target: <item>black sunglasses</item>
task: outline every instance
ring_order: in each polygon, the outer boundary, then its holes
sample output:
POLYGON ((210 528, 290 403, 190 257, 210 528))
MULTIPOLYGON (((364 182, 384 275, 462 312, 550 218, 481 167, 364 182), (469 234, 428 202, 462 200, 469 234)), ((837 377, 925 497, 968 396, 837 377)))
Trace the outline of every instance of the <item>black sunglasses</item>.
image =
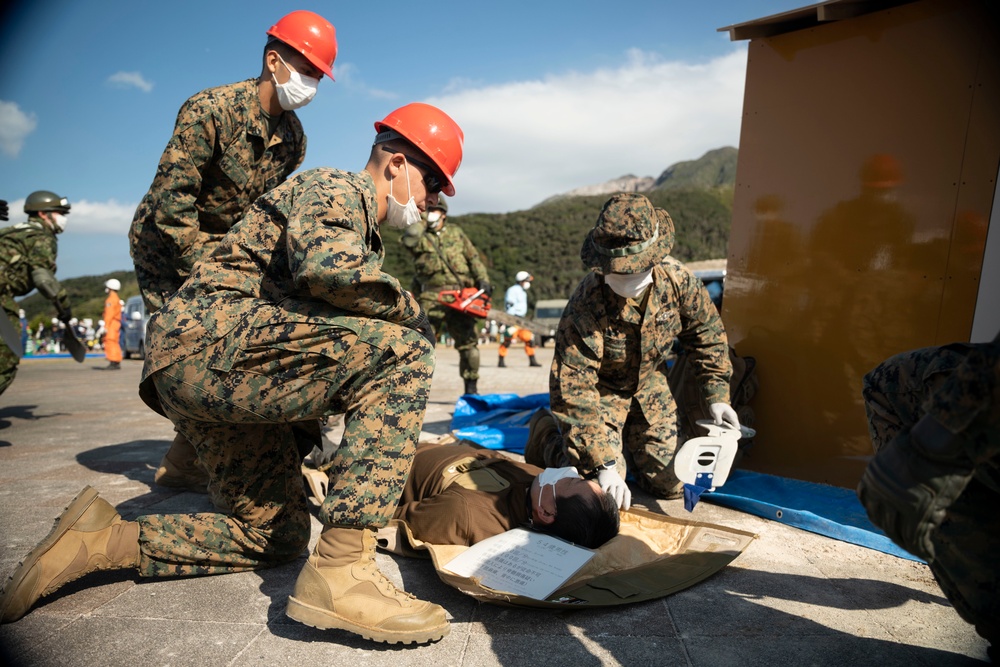
POLYGON ((398 153, 404 156, 411 163, 419 168, 423 174, 423 181, 429 194, 436 194, 440 193, 444 185, 442 177, 439 176, 437 170, 425 163, 404 153, 392 149, 383 145, 382 150, 392 153, 398 153))

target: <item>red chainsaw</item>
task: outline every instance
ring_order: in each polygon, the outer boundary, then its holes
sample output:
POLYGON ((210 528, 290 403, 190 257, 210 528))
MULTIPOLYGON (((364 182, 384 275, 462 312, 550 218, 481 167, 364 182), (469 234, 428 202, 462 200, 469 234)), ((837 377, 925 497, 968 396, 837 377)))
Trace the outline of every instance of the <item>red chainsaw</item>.
POLYGON ((487 318, 510 327, 516 327, 526 329, 542 336, 554 336, 554 330, 535 321, 509 314, 501 309, 491 309, 490 297, 482 290, 471 286, 460 290, 446 290, 439 292, 438 301, 449 307, 477 318, 487 318))
POLYGON ((438 302, 469 315, 480 318, 486 318, 490 311, 490 297, 484 290, 473 287, 467 287, 460 290, 445 290, 438 293, 438 302))

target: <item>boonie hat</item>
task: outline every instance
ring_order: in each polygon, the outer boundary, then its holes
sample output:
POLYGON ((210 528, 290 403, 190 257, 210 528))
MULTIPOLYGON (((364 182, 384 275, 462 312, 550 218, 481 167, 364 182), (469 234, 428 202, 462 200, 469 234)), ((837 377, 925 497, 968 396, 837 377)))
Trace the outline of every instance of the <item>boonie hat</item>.
POLYGON ((674 225, 668 213, 663 209, 657 209, 645 196, 634 193, 617 194, 606 202, 593 229, 587 235, 581 251, 581 258, 584 264, 599 274, 616 273, 629 274, 647 271, 669 254, 674 242, 674 225))

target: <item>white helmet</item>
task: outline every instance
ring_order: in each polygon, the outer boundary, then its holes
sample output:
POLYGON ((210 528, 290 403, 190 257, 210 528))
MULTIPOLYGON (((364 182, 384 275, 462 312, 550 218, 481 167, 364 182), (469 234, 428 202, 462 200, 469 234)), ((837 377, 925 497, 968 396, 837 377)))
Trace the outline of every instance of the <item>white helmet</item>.
POLYGON ((520 283, 526 281, 530 281, 534 278, 526 271, 521 270, 517 273, 515 277, 515 282, 520 283))
POLYGON ((105 287, 112 290, 117 291, 121 291, 121 284, 119 280, 113 278, 105 281, 105 287))

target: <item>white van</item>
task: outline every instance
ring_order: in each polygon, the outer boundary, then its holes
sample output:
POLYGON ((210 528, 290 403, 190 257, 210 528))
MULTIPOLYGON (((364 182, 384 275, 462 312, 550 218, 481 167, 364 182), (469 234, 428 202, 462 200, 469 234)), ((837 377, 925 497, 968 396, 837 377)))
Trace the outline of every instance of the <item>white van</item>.
POLYGON ((127 359, 133 356, 142 360, 145 356, 144 341, 148 319, 141 296, 134 296, 127 299, 123 311, 123 324, 125 333, 124 337, 125 343, 122 356, 127 359))

